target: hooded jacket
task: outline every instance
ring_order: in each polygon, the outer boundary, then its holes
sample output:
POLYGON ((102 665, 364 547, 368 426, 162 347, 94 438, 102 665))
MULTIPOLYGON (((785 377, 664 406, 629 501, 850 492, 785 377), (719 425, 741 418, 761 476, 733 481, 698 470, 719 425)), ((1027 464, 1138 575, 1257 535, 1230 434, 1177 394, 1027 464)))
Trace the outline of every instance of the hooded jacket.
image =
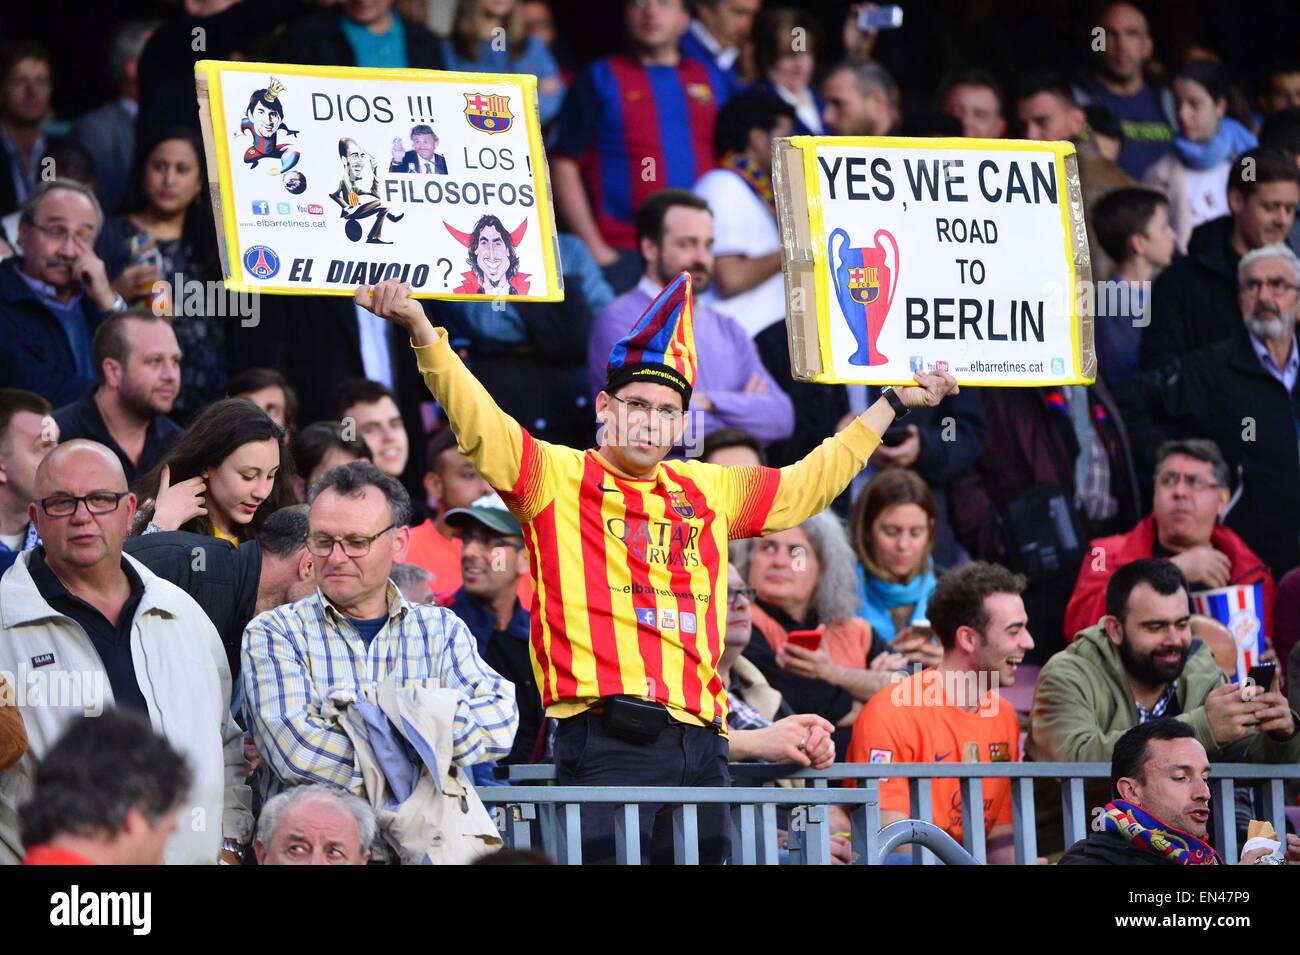
MULTIPOLYGON (((1110 640, 1100 624, 1082 631, 1067 648, 1049 659, 1040 673, 1032 706, 1027 756, 1038 761, 1083 762, 1110 762, 1116 741, 1128 730, 1139 724, 1136 704, 1118 648, 1110 640)), ((1235 743, 1222 745, 1213 738, 1203 703, 1210 692, 1229 680, 1218 668, 1208 645, 1195 640, 1176 687, 1177 717, 1190 725, 1212 761, 1283 763, 1300 761, 1300 732, 1283 743, 1255 730, 1235 743)))
MULTIPOLYGON (((193 773, 192 787, 182 802, 177 829, 166 845, 165 858, 168 864, 216 864, 224 836, 245 843, 251 834, 252 820, 242 733, 230 716, 231 677, 224 650, 212 624, 192 598, 126 554, 145 587, 132 625, 131 650, 137 678, 153 729, 186 757, 193 773)), ((99 656, 80 625, 54 610, 40 593, 28 569, 31 552, 23 554, 0 581, 0 671, 16 674, 16 689, 24 691, 18 701, 30 748, 12 768, 0 775, 0 863, 17 863, 23 856, 17 810, 30 796, 38 762, 72 720, 94 714, 113 704, 112 691, 99 656)))

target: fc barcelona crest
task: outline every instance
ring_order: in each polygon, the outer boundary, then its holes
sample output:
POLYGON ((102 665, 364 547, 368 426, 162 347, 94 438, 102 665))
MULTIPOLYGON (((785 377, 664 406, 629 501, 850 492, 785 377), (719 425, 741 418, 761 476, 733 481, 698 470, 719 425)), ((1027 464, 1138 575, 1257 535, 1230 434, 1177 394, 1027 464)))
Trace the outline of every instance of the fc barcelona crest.
POLYGON ((695 516, 694 508, 688 499, 684 491, 668 491, 669 501, 674 511, 681 517, 685 519, 689 519, 695 516))
POLYGON ((512 128, 513 116, 509 107, 509 97, 504 95, 471 93, 464 93, 466 101, 465 115, 470 125, 477 130, 492 134, 504 132, 512 128))
POLYGON ((849 269, 849 280, 848 287, 850 296, 853 301, 861 305, 866 305, 872 303, 880 293, 880 285, 877 267, 866 266, 849 269))

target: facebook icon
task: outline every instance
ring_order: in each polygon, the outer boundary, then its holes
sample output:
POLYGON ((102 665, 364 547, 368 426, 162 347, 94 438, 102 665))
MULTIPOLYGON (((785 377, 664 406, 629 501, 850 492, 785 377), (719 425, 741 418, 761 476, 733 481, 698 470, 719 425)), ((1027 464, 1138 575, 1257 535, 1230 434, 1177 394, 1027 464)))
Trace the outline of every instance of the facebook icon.
POLYGON ((909 360, 909 369, 914 372, 925 370, 925 364, 922 356, 912 355, 909 360))
POLYGON ((636 608, 636 616, 639 623, 651 627, 655 627, 655 610, 652 608, 636 608))
POLYGON ((264 216, 269 214, 269 202, 266 200, 253 200, 252 207, 254 215, 264 216))

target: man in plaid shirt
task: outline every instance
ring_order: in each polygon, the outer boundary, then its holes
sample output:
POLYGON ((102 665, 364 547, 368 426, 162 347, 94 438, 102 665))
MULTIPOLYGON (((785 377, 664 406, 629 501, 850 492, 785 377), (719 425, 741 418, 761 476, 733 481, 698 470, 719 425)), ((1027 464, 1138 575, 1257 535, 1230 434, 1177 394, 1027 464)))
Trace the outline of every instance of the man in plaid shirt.
POLYGON ((314 558, 317 593, 257 616, 245 630, 241 660, 247 713, 254 740, 269 772, 262 775, 263 798, 298 783, 328 783, 362 794, 363 781, 350 740, 340 727, 320 715, 331 690, 377 684, 395 670, 402 684, 421 683, 463 692, 454 717, 453 762, 463 766, 502 758, 510 752, 518 722, 514 688, 481 660, 473 635, 459 618, 441 607, 409 604, 389 578, 393 565, 406 554, 411 499, 400 483, 368 462, 356 461, 330 470, 311 488, 308 547, 314 558))

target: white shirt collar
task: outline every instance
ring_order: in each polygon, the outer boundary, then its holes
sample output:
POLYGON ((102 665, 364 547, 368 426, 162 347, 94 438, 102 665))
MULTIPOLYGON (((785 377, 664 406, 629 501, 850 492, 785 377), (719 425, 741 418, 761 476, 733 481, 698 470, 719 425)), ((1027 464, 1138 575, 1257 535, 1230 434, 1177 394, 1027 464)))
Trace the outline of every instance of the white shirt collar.
POLYGON ((643 275, 636 287, 652 299, 656 298, 664 287, 655 282, 646 275, 643 275))
POLYGON ((689 30, 709 51, 722 69, 730 69, 738 58, 741 50, 737 47, 723 48, 721 44, 704 26, 698 19, 691 19, 689 30))

